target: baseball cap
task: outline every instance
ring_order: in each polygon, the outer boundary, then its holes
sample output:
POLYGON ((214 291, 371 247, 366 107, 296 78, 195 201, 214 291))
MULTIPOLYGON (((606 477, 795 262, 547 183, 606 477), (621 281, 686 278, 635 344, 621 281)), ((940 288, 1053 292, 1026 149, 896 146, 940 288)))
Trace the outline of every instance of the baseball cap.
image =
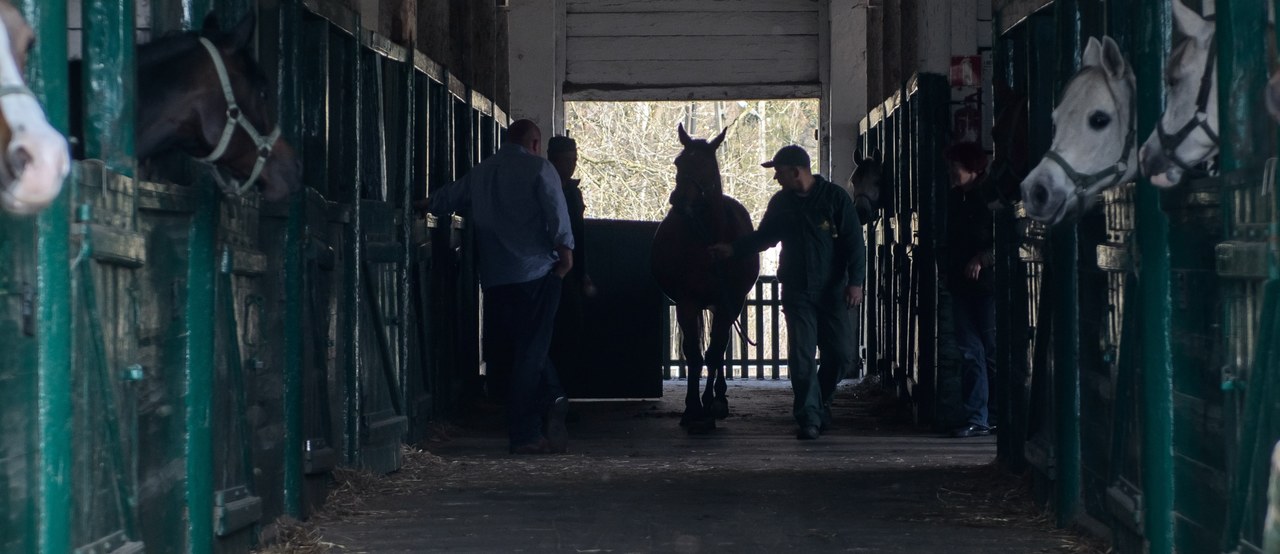
POLYGON ((788 145, 779 149, 772 159, 761 164, 764 168, 772 168, 776 166, 788 166, 809 168, 811 164, 810 158, 806 151, 801 147, 797 145, 788 145))

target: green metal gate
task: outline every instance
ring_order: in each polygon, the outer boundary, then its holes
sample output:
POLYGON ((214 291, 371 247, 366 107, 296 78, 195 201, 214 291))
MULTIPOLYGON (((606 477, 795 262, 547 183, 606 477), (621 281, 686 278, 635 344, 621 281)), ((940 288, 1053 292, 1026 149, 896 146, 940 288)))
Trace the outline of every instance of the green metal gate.
POLYGON ((912 400, 918 421, 945 428, 959 420, 959 378, 951 335, 948 298, 939 279, 936 253, 946 245, 945 224, 947 169, 941 155, 949 137, 948 108, 950 90, 943 76, 921 73, 910 78, 901 91, 876 108, 861 123, 861 147, 865 153, 881 152, 884 171, 879 200, 884 215, 867 226, 868 264, 865 316, 867 359, 886 386, 892 386, 901 397, 912 400))

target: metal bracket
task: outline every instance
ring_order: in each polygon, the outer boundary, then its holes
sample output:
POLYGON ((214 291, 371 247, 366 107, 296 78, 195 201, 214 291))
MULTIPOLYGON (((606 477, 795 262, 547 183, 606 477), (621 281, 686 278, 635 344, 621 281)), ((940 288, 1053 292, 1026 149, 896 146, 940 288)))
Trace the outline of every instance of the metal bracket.
POLYGON ((1025 443, 1024 450, 1024 456, 1028 464, 1038 469, 1043 473, 1051 480, 1057 479, 1056 456, 1055 450, 1053 446, 1044 444, 1037 440, 1032 440, 1025 443))
POLYGON ((1108 511, 1117 521, 1139 536, 1143 536, 1144 524, 1144 514, 1143 495, 1138 491, 1134 489, 1123 480, 1119 481, 1106 489, 1106 504, 1108 511))
POLYGON ((36 336, 36 319, 35 315, 36 307, 36 288, 29 283, 24 283, 22 291, 22 327, 24 336, 36 336))
POLYGON ((243 486, 238 486, 215 492, 214 514, 216 525, 216 533, 219 537, 230 535, 259 521, 262 516, 262 502, 260 498, 250 494, 247 488, 243 486))
POLYGON ((125 368, 122 374, 122 380, 128 382, 135 382, 143 380, 145 376, 144 367, 139 364, 134 364, 125 368))
POLYGON ((304 445, 304 474, 311 475, 327 473, 337 466, 338 458, 337 452, 322 439, 307 439, 304 445))
POLYGON ((79 547, 74 550, 74 554, 142 554, 145 552, 144 543, 140 542, 131 541, 124 535, 123 531, 117 531, 92 543, 79 547))

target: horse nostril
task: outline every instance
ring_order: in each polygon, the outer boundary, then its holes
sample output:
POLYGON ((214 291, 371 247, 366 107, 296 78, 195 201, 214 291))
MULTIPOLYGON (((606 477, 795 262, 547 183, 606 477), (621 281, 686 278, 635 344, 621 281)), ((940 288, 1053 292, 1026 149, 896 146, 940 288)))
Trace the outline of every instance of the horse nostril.
POLYGON ((20 178, 23 174, 26 168, 34 159, 28 149, 24 146, 19 146, 15 148, 11 148, 7 156, 7 160, 14 178, 20 178))
POLYGON ((1039 205, 1043 205, 1047 203, 1050 195, 1048 186, 1042 183, 1037 183, 1033 189, 1032 194, 1032 198, 1035 203, 1039 205))

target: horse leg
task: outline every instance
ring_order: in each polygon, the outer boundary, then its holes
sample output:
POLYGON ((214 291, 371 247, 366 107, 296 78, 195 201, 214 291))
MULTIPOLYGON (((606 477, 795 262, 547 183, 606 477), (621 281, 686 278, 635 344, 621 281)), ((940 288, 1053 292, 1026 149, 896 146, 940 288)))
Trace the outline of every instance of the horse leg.
POLYGON ((725 362, 727 348, 731 337, 732 324, 742 309, 722 306, 716 310, 712 320, 710 338, 706 358, 708 369, 708 381, 703 401, 716 419, 725 419, 728 414, 727 390, 725 362))
POLYGON ((677 322, 681 332, 681 344, 688 371, 688 386, 685 409, 681 421, 681 426, 690 426, 691 431, 700 426, 708 418, 698 394, 703 362, 702 354, 700 350, 701 328, 701 314, 702 310, 695 306, 683 305, 677 305, 677 322))

